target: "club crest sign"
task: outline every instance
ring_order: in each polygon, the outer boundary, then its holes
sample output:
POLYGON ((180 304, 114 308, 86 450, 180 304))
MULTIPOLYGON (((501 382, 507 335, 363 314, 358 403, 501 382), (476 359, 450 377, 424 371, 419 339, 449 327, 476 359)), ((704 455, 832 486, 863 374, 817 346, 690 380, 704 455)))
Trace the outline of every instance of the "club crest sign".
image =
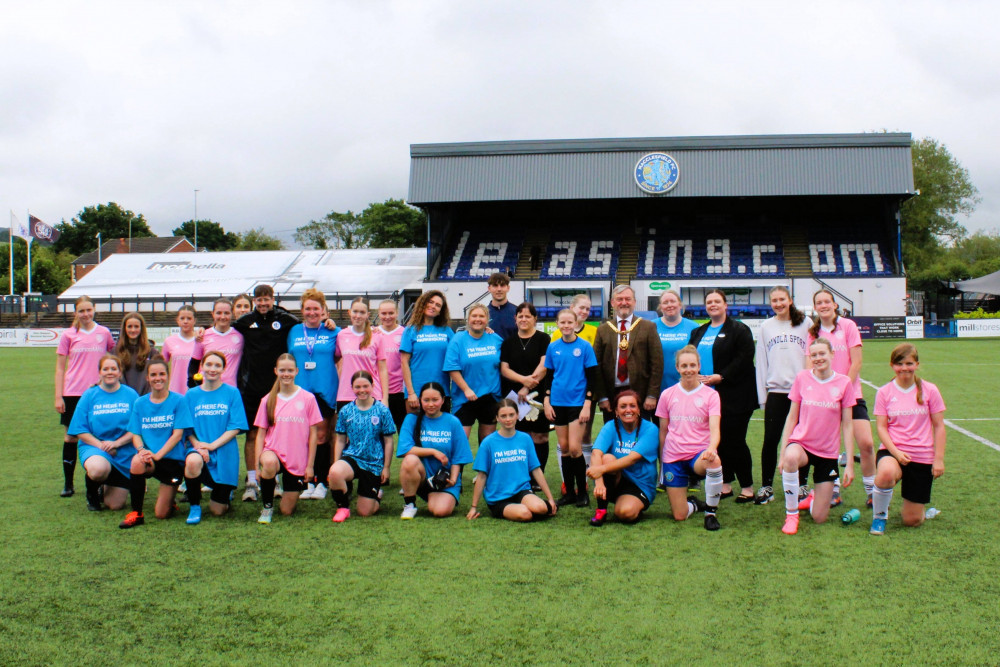
POLYGON ((635 181, 640 189, 651 194, 663 194, 669 191, 676 185, 679 178, 679 168, 677 162, 668 154, 656 152, 645 155, 637 162, 634 172, 635 181))

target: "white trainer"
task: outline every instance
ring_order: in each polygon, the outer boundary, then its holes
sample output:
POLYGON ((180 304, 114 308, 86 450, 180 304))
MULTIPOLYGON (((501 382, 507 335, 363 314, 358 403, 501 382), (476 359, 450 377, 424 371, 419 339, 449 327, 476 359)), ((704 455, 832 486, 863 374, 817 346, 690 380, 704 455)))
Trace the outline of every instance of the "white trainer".
POLYGON ((301 499, 315 499, 314 493, 316 489, 315 484, 309 483, 306 490, 301 493, 299 497, 301 499))
POLYGON ((415 518, 418 512, 417 508, 415 504, 406 504, 403 509, 400 518, 403 520, 411 520, 415 518))
POLYGON ((255 485, 247 485, 243 494, 242 499, 243 502, 256 502, 258 499, 258 487, 255 485))
POLYGON ((314 491, 311 497, 313 499, 322 500, 327 497, 328 489, 323 483, 318 483, 315 487, 314 491))

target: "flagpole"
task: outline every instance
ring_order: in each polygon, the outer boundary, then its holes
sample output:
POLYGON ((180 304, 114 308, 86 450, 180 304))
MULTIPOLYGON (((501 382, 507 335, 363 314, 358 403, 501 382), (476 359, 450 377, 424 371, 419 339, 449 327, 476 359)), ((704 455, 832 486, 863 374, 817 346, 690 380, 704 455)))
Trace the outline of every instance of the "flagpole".
MULTIPOLYGON (((26 241, 27 247, 27 293, 31 293, 31 243, 32 239, 29 232, 29 237, 26 241)), ((30 210, 28 210, 29 231, 30 233, 30 223, 31 217, 30 210)))
POLYGON ((13 256, 14 254, 13 237, 14 215, 11 209, 10 214, 11 219, 10 222, 9 239, 10 281, 9 285, 10 291, 10 295, 14 296, 14 260, 13 256))

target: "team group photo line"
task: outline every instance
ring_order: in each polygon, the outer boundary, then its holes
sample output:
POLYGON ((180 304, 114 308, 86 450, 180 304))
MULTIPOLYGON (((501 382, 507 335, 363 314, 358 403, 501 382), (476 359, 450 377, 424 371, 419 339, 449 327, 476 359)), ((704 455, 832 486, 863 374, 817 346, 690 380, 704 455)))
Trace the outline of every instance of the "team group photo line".
POLYGON ((557 317, 553 335, 540 332, 534 304, 508 302, 509 276, 496 272, 488 280, 490 302, 469 307, 464 327, 453 331, 446 296, 437 289, 421 293, 404 325, 394 299, 375 304, 356 298, 343 328, 330 318, 325 295, 313 288, 300 295, 301 320, 276 304, 272 287, 214 301, 211 328, 197 327, 194 307, 182 306, 177 314, 178 332, 155 346, 140 312, 125 314, 118 338, 95 321, 95 306, 87 296, 76 299, 74 321, 58 340, 53 403, 64 429, 62 452, 64 498, 74 497, 77 460, 83 469, 87 511, 128 510, 119 527, 143 526, 148 478, 159 481, 152 513, 162 521, 178 513, 178 502, 190 503, 186 524, 200 524, 206 495, 211 516, 227 514, 235 500, 260 504, 259 524, 292 514, 300 500, 332 499, 333 523, 378 513, 396 460, 404 521, 419 516, 418 497, 431 517, 451 517, 460 503, 464 465, 475 472, 466 519, 477 520, 484 505, 492 517, 527 523, 584 508, 590 525, 637 522, 664 491, 675 522, 700 514, 706 531, 720 530, 720 501, 764 505, 776 500, 776 470, 786 511, 781 529, 788 536, 798 532, 801 511, 820 524, 841 501, 841 488, 853 484, 858 461, 873 535, 884 534, 895 487, 900 485, 902 526, 921 525, 934 481, 944 473, 945 405, 936 385, 919 377, 919 351, 908 342, 895 346, 888 360, 895 377, 877 390, 874 407, 877 450, 861 385, 862 341, 857 325, 842 314, 831 291, 812 294, 813 319, 796 306, 787 287, 773 287, 769 295, 773 316, 763 322, 756 343, 748 326, 728 315, 725 291, 709 290, 704 299, 707 323, 686 319, 678 292, 664 291, 654 320, 637 316, 635 290, 622 284, 611 292, 611 319, 596 326, 588 322, 592 303, 581 293, 557 317), (755 491, 747 427, 755 410, 763 409, 760 479, 755 491), (556 434, 561 489, 557 499, 546 480, 551 430, 556 434), (469 441, 475 426, 479 445, 474 455, 469 441), (604 425, 593 434, 598 410, 604 425))

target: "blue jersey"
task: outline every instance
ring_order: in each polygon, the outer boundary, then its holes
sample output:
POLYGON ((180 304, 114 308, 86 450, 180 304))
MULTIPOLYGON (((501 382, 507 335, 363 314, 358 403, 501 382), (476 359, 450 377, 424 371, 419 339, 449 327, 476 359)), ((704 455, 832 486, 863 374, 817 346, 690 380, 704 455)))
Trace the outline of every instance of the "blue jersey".
POLYGON ((663 353, 663 374, 660 387, 660 392, 680 381, 679 373, 676 369, 675 353, 688 344, 691 332, 698 328, 699 324, 692 320, 685 318, 681 318, 680 322, 673 326, 666 325, 661 318, 657 318, 655 322, 663 353))
MULTIPOLYGON (((478 396, 493 395, 495 399, 500 399, 500 350, 504 339, 496 334, 485 333, 477 340, 467 330, 456 334, 448 345, 443 371, 460 371, 469 388, 478 396)), ((467 402, 464 393, 454 386, 452 390, 452 412, 456 413, 461 406, 467 402)))
MULTIPOLYGON (((420 447, 434 449, 442 452, 447 456, 449 465, 463 465, 474 462, 468 439, 460 422, 454 415, 443 413, 436 418, 423 417, 420 432, 420 447)), ((401 427, 396 454, 397 458, 402 458, 415 446, 414 433, 417 415, 408 414, 401 427)), ((421 457, 427 477, 431 477, 442 467, 439 461, 433 457, 421 457)), ((456 484, 445 490, 458 500, 462 483, 460 475, 456 484)))
POLYGON ((573 407, 582 406, 586 399, 586 380, 585 369, 597 366, 596 356, 590 343, 578 336, 572 343, 566 343, 561 337, 548 346, 545 357, 545 367, 552 371, 550 402, 551 406, 573 407))
POLYGON ((484 498, 488 504, 493 504, 530 489, 531 472, 540 466, 532 439, 527 433, 517 432, 510 438, 506 438, 497 431, 481 441, 473 466, 474 471, 486 473, 487 477, 484 489, 484 498))
MULTIPOLYGON (((113 441, 121 437, 128 431, 132 408, 138 397, 137 392, 124 384, 120 384, 119 389, 114 392, 107 392, 98 385, 87 389, 80 398, 67 432, 70 436, 88 433, 102 441, 113 441)), ((92 456, 100 456, 111 462, 118 471, 128 477, 132 458, 137 452, 130 440, 118 448, 114 456, 96 447, 79 442, 78 451, 81 464, 92 456)))
POLYGON ((390 411, 383 403, 376 401, 367 410, 363 410, 354 402, 347 404, 339 411, 336 426, 336 433, 347 435, 347 444, 341 456, 349 456, 356 461, 361 468, 377 476, 381 475, 385 461, 384 436, 390 436, 396 432, 395 426, 390 411))
MULTIPOLYGON (((187 433, 192 432, 197 439, 210 444, 225 432, 231 430, 247 431, 248 425, 240 393, 234 386, 223 384, 213 391, 206 391, 202 386, 189 389, 185 398, 192 420, 193 427, 187 433)), ((235 437, 222 446, 210 452, 207 466, 212 479, 219 484, 233 486, 237 486, 239 481, 240 449, 235 437)), ((192 451, 185 436, 185 452, 192 451)))
POLYGON ((714 374, 713 346, 723 325, 717 326, 709 326, 705 332, 697 347, 700 360, 701 375, 710 375, 714 374))
POLYGON ((418 330, 414 327, 406 327, 400 345, 400 352, 410 353, 409 363, 412 385, 418 394, 423 384, 432 381, 439 382, 448 394, 450 381, 443 368, 449 342, 455 335, 450 327, 442 326, 424 325, 418 330))
POLYGON ((329 331, 324 325, 314 329, 298 323, 290 329, 287 340, 288 352, 295 357, 298 368, 298 374, 295 381, 297 385, 321 398, 331 407, 335 406, 339 380, 334 357, 337 334, 341 331, 339 327, 329 331))
POLYGON ((593 445, 594 450, 612 455, 617 459, 624 458, 634 451, 639 453, 642 458, 620 472, 640 489, 652 504, 656 494, 657 460, 659 445, 659 429, 647 420, 640 420, 638 429, 630 434, 619 424, 616 430, 616 421, 612 421, 604 425, 593 445))
MULTIPOLYGON (((165 445, 175 429, 187 429, 193 426, 190 412, 183 396, 174 392, 169 392, 167 398, 160 403, 153 403, 151 393, 140 397, 134 404, 128 430, 142 438, 143 444, 155 454, 165 445)), ((179 442, 163 457, 180 461, 184 461, 184 444, 179 442)))

